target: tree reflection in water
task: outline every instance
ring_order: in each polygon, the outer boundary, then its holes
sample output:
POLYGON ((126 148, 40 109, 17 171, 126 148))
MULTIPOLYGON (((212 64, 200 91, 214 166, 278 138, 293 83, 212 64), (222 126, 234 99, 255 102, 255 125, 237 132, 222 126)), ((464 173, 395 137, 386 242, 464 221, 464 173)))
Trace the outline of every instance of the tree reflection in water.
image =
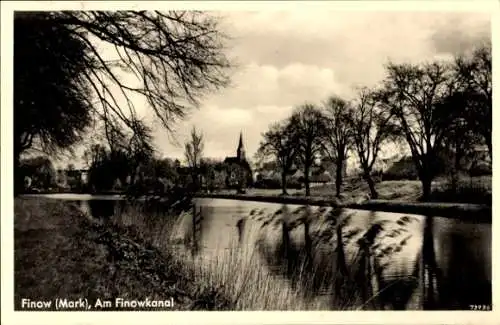
POLYGON ((107 220, 113 216, 115 212, 115 205, 120 201, 108 200, 89 200, 88 203, 90 210, 91 213, 94 218, 99 219, 103 221, 107 220))
MULTIPOLYGON (((424 217, 404 215, 392 221, 393 216, 372 212, 365 221, 351 217, 360 211, 335 209, 329 211, 316 221, 318 212, 321 208, 310 209, 303 207, 288 211, 283 207, 271 215, 264 215, 253 207, 249 219, 255 219, 264 238, 258 245, 259 254, 269 270, 289 279, 292 286, 299 289, 307 297, 326 294, 332 298, 332 309, 342 309, 338 302, 351 306, 356 305, 366 309, 391 309, 395 310, 416 309, 434 310, 439 309, 468 309, 468 304, 491 304, 491 282, 488 277, 486 266, 480 264, 483 259, 478 253, 484 247, 467 239, 470 226, 466 225, 464 229, 457 229, 456 233, 442 234, 442 221, 449 228, 454 228, 456 221, 437 217, 424 217), (451 247, 443 248, 441 241, 447 241, 451 247), (421 241, 409 240, 422 236, 421 241), (361 223, 361 228, 355 227, 361 223)), ((233 229, 241 244, 249 221, 244 218, 233 229)))
POLYGON ((469 236, 465 236, 452 230, 449 236, 449 243, 450 247, 447 251, 447 271, 441 287, 440 294, 443 309, 469 309, 471 305, 491 305, 492 297, 491 281, 489 279, 487 267, 481 259, 477 250, 482 248, 472 232, 469 236), (467 265, 471 267, 463 267, 467 265))
POLYGON ((442 274, 437 264, 434 243, 434 218, 431 216, 426 217, 424 222, 422 251, 423 267, 423 291, 422 295, 423 299, 423 306, 424 310, 440 309, 441 300, 438 294, 441 292, 440 287, 442 283, 442 274))

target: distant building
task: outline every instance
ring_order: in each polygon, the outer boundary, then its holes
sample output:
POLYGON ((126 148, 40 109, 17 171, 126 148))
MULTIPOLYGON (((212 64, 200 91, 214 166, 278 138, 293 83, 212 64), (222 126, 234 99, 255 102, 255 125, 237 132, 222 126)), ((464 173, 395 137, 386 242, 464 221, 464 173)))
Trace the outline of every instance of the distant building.
POLYGON ((324 184, 332 182, 333 180, 329 172, 318 168, 318 169, 312 171, 311 173, 310 180, 311 184, 324 184))
POLYGON ((57 186, 65 189, 69 189, 82 186, 88 184, 88 170, 82 170, 84 169, 76 170, 70 170, 58 169, 56 172, 56 182, 57 186))
POLYGON ((236 152, 236 156, 232 157, 226 157, 224 161, 226 172, 226 186, 230 188, 244 188, 248 186, 252 185, 253 181, 252 170, 249 163, 246 158, 246 154, 244 149, 242 133, 240 133, 239 144, 236 152))

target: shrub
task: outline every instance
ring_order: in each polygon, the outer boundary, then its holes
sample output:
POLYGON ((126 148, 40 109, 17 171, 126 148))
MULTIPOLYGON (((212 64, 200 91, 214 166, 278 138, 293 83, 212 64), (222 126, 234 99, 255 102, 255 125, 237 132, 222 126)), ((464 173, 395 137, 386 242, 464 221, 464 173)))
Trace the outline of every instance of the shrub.
MULTIPOLYGON (((393 164, 382 176, 382 180, 418 180, 418 173, 413 162, 412 157, 404 157, 393 164)), ((448 157, 441 153, 436 158, 431 167, 433 168, 436 176, 445 174, 450 165, 450 161, 448 157)))
POLYGON ((469 175, 472 176, 477 176, 492 175, 492 166, 486 162, 481 162, 476 165, 470 168, 469 171, 469 175))

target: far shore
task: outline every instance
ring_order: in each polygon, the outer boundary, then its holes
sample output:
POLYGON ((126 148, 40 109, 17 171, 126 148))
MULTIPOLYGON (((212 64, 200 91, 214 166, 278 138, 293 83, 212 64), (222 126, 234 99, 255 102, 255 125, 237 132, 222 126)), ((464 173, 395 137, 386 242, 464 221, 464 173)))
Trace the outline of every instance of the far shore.
POLYGON ((435 216, 460 219, 477 222, 491 222, 492 218, 492 211, 491 206, 479 204, 455 203, 421 202, 410 202, 390 200, 367 200, 362 202, 341 204, 328 198, 312 197, 286 196, 270 196, 258 195, 236 194, 198 194, 195 198, 224 199, 246 201, 252 201, 272 203, 323 206, 351 209, 413 214, 429 216, 435 216))
MULTIPOLYGON (((373 200, 343 201, 331 197, 287 195, 240 194, 232 193, 196 193, 193 198, 221 199, 262 202, 270 203, 302 205, 327 206, 332 207, 363 210, 413 214, 431 216, 445 217, 477 222, 492 222, 492 209, 490 205, 480 204, 458 203, 432 202, 410 202, 402 200, 389 200, 385 199, 373 200)), ((71 199, 71 195, 89 197, 86 199, 120 199, 122 195, 114 194, 99 194, 93 195, 78 193, 38 193, 34 195, 30 194, 22 195, 26 197, 48 196, 56 194, 63 194, 62 200, 66 194, 71 199)), ((155 196, 160 202, 162 196, 155 196)))

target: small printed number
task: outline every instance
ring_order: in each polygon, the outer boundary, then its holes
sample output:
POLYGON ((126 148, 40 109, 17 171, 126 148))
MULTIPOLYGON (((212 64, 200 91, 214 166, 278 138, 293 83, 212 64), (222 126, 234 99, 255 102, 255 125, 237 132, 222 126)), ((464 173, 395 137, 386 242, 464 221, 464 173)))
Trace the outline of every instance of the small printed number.
POLYGON ((491 309, 491 305, 469 305, 470 310, 486 311, 490 311, 491 309))

